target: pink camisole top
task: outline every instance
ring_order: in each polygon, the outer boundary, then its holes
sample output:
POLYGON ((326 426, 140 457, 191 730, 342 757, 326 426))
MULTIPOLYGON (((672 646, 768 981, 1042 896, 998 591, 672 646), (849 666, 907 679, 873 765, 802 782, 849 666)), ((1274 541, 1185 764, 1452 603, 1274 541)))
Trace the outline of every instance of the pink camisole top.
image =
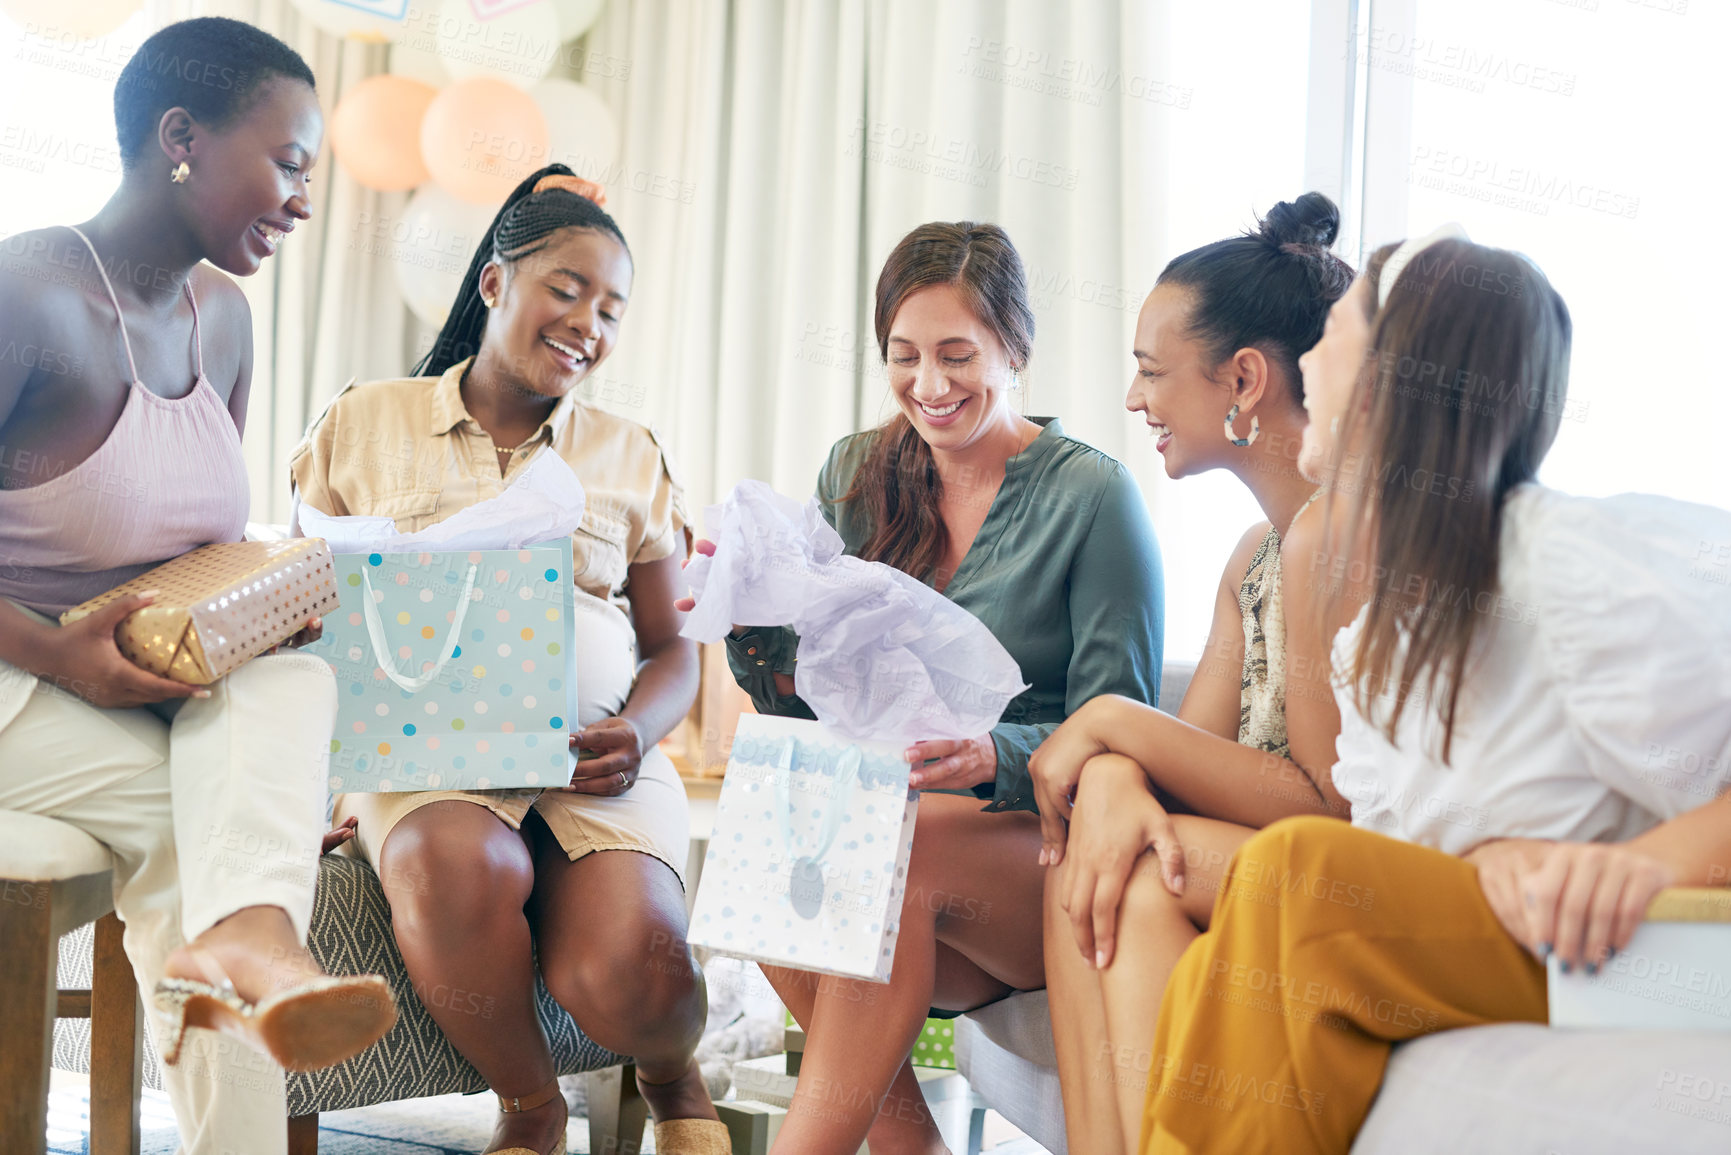
POLYGON ((192 306, 197 375, 189 392, 171 399, 150 391, 139 378, 116 293, 94 247, 79 229, 72 229, 91 251, 115 309, 131 374, 127 398, 117 423, 99 448, 76 467, 40 483, 19 488, 0 488, 0 595, 51 617, 198 546, 242 539, 251 498, 239 434, 226 405, 204 375, 197 306, 189 279, 184 289, 192 306))

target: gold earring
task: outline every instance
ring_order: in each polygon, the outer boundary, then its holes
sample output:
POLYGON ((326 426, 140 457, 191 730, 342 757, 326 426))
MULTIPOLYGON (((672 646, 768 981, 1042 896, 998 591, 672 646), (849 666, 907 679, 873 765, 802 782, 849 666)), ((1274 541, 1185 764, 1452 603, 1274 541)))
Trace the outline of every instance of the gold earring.
POLYGON ((190 175, 190 167, 184 159, 178 166, 171 171, 170 178, 172 183, 181 184, 186 182, 190 175))
POLYGON ((483 296, 482 299, 484 307, 491 309, 495 307, 496 303, 496 299, 491 297, 483 296))

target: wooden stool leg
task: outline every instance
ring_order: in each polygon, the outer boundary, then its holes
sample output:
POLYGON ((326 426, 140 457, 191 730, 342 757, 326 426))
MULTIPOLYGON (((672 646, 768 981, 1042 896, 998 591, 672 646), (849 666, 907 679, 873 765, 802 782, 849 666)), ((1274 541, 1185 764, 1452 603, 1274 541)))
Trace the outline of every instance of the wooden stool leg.
POLYGON ((318 1122, 319 1116, 317 1112, 307 1115, 293 1116, 288 1119, 288 1155, 317 1155, 318 1147, 318 1122))
POLYGON ((636 1087, 634 1063, 587 1073, 587 1090, 590 1148, 593 1155, 638 1155, 642 1150, 642 1137, 648 1117, 648 1106, 636 1087))
POLYGON ((50 928, 51 883, 0 879, 0 1025, 0 1136, 0 1150, 12 1155, 39 1155, 46 1150, 47 1106, 56 1000, 57 941, 50 928))
POLYGON ((112 912, 97 922, 95 927, 91 1011, 90 1116, 90 1155, 140 1155, 140 1106, 143 1070, 141 1005, 135 977, 123 947, 123 926, 112 912))

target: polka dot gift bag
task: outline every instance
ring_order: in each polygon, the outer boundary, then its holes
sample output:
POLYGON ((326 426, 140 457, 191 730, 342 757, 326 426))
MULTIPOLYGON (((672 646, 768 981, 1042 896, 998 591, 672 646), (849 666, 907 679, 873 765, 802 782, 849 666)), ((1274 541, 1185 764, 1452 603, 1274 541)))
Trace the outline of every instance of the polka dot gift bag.
POLYGON ((905 746, 847 740, 813 721, 751 714, 739 718, 694 908, 689 941, 726 955, 810 971, 887 982, 896 945, 918 799, 908 790, 909 765, 901 756, 905 746))
POLYGON ((566 737, 576 727, 575 606, 570 535, 582 517, 582 490, 570 468, 551 458, 559 467, 516 482, 503 493, 416 534, 396 534, 389 518, 332 518, 304 507, 297 511, 302 532, 326 537, 333 546, 340 608, 325 618, 323 639, 302 651, 326 659, 338 677, 339 707, 328 772, 332 792, 506 788, 565 784, 574 764, 566 737), (462 548, 490 542, 506 548, 462 548))

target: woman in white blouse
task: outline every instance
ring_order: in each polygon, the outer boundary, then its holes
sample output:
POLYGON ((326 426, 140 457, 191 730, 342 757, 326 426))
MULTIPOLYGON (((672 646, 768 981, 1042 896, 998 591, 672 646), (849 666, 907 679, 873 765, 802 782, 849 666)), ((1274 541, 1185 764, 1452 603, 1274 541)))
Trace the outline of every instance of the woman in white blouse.
POLYGON ((1352 805, 1352 825, 1312 817, 1281 821, 1246 842, 1233 862, 1209 930, 1183 956, 1168 986, 1154 1040, 1142 1150, 1347 1152, 1369 1108, 1394 1041, 1486 1021, 1546 1020, 1545 958, 1595 971, 1628 942, 1660 888, 1721 882, 1731 844, 1731 512, 1654 497, 1574 498, 1536 484, 1534 474, 1556 435, 1566 394, 1571 328, 1566 307, 1540 271, 1518 255, 1469 243, 1457 228, 1379 251, 1350 293, 1333 307, 1322 341, 1301 360, 1311 418, 1299 465, 1329 488, 1327 569, 1338 577, 1332 673, 1343 722, 1333 780, 1352 805))

